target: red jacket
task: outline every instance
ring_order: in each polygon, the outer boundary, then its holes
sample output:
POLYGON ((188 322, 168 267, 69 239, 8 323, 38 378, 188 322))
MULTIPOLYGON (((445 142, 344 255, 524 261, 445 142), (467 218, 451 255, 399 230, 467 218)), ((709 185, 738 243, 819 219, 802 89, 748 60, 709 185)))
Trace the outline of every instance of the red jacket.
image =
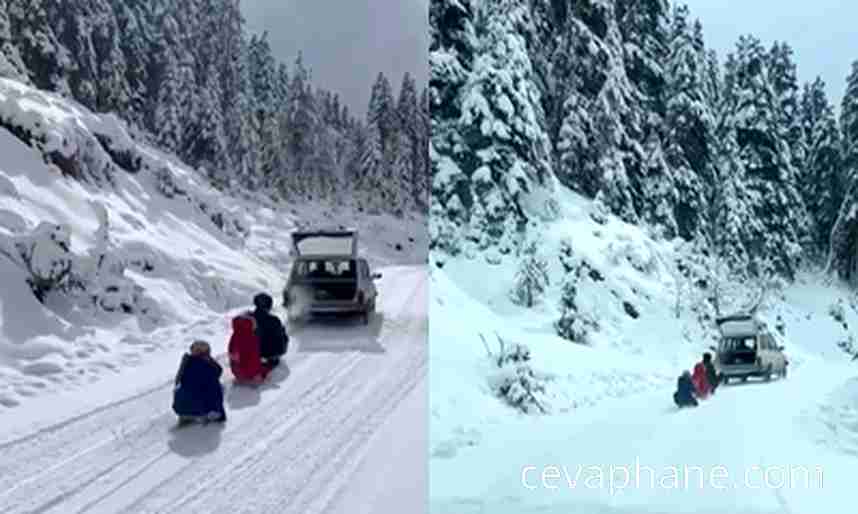
POLYGON ((701 361, 695 365, 692 376, 692 380, 698 395, 701 398, 706 398, 711 392, 711 387, 708 380, 705 366, 701 361))
POLYGON ((232 324, 233 332, 228 345, 228 351, 231 370, 237 382, 261 382, 266 378, 270 370, 262 364, 260 353, 260 344, 254 329, 254 321, 252 317, 245 315, 241 315, 233 319, 232 324))

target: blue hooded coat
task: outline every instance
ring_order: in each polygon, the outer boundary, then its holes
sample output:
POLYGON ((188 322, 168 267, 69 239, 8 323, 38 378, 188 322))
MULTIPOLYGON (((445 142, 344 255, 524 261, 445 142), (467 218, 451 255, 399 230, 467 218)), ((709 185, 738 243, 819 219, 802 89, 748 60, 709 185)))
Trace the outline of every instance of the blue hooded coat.
POLYGON ((213 412, 219 413, 224 420, 225 415, 223 391, 220 381, 223 369, 213 358, 206 356, 195 356, 185 353, 175 380, 176 386, 174 392, 173 411, 180 416, 205 416, 213 412))
POLYGON ((678 378, 677 385, 677 390, 674 394, 674 400, 678 407, 693 406, 697 406, 698 403, 695 397, 695 388, 690 376, 687 374, 683 374, 678 378))

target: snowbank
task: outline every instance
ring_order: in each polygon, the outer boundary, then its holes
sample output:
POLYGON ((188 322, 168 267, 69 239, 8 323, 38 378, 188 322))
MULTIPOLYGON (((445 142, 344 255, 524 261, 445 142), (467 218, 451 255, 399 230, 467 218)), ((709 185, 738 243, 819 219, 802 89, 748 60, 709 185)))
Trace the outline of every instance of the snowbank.
MULTIPOLYGON (((428 245, 424 219, 372 217, 320 205, 279 206, 263 198, 225 194, 210 187, 206 180, 174 158, 133 139, 116 116, 93 114, 74 102, 0 78, 0 284, 0 415, 37 397, 95 382, 134 368, 140 370, 168 354, 171 364, 189 343, 193 330, 179 329, 226 316, 235 309, 245 307, 254 293, 267 290, 277 298, 289 263, 289 232, 295 228, 337 224, 356 226, 361 232, 361 246, 373 265, 425 262, 428 245), (41 290, 43 303, 33 294, 41 290)), ((226 342, 212 340, 217 350, 226 342)))

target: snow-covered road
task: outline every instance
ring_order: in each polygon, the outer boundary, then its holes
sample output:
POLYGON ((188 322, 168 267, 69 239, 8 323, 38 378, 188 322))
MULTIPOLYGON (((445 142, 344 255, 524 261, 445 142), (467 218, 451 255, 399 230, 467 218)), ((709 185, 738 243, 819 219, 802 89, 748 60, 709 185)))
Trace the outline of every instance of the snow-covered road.
POLYGON ((855 388, 855 367, 813 360, 794 370, 789 378, 769 383, 753 382, 725 386, 697 409, 679 411, 670 404, 670 391, 615 400, 567 415, 523 421, 519 427, 455 459, 431 461, 432 513, 481 514, 576 513, 599 514, 688 513, 735 514, 752 513, 809 514, 854 512, 854 507, 846 501, 854 487, 855 454, 846 451, 833 439, 848 437, 849 427, 854 424, 853 442, 858 442, 858 413, 829 403, 840 391, 855 388))
MULTIPOLYGON (((346 498, 371 512, 419 512, 425 508, 425 496, 413 497, 411 505, 403 505, 402 495, 381 494, 377 487, 363 495, 357 488, 367 477, 356 478, 363 462, 386 447, 372 440, 389 419, 408 424, 400 429, 407 432, 428 422, 426 410, 409 406, 407 415, 392 415, 424 386, 427 362, 427 275, 424 267, 384 268, 377 317, 366 327, 359 324, 309 325, 293 333, 286 367, 276 369, 269 384, 259 389, 234 388, 226 378, 227 423, 223 426, 190 427, 174 431, 176 420, 170 409, 171 376, 165 374, 163 385, 117 399, 97 409, 0 444, 0 511, 6 514, 43 513, 148 513, 161 512, 314 514, 328 511, 346 498)), ((406 453, 414 458, 399 460, 384 486, 391 491, 426 482, 425 439, 416 434, 413 443, 421 449, 406 453)))

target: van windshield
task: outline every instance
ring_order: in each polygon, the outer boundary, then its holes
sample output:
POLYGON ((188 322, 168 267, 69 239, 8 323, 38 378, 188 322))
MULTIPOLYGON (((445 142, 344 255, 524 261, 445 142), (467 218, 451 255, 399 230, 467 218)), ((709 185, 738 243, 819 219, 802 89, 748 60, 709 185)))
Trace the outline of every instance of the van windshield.
POLYGON ((296 263, 294 273, 296 278, 307 279, 355 279, 357 276, 357 261, 353 259, 326 259, 324 260, 316 260, 300 261, 296 263))

